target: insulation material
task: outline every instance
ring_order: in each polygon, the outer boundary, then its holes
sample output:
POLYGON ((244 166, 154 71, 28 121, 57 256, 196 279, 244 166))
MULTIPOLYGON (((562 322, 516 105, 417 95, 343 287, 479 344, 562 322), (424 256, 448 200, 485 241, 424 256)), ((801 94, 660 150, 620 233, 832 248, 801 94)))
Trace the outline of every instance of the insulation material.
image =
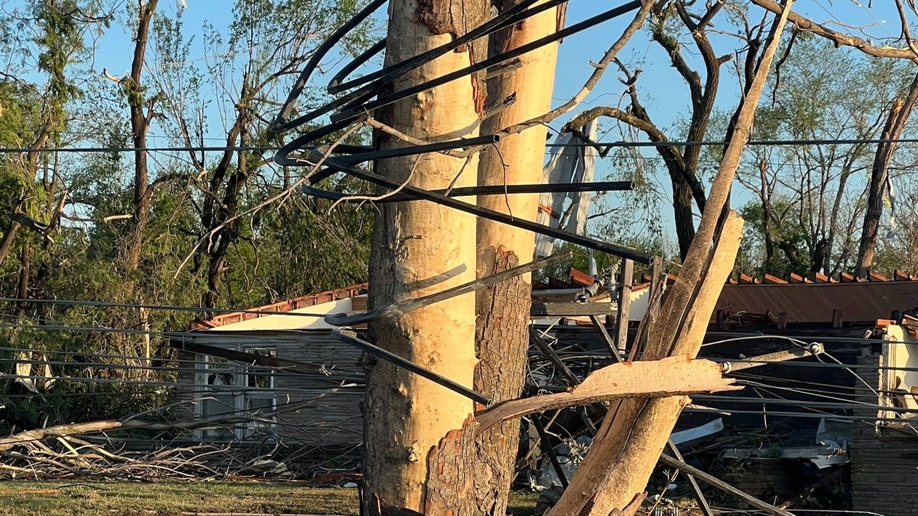
MULTIPOLYGON (((598 123, 595 119, 585 126, 583 133, 589 141, 583 139, 573 133, 564 133, 558 136, 551 148, 549 160, 543 171, 543 183, 562 184, 589 182, 593 181, 597 151, 590 143, 595 141, 598 123)), ((575 234, 586 235, 587 218, 591 196, 591 192, 558 192, 540 194, 537 223, 558 228, 575 234)), ((548 256, 553 252, 554 239, 544 235, 537 235, 535 255, 539 257, 548 256)))

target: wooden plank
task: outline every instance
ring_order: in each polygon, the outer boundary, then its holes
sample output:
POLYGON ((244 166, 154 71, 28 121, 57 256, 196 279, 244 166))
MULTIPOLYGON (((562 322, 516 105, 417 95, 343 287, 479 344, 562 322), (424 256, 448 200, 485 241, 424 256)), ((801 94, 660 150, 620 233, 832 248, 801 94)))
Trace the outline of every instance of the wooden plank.
POLYGON ((573 268, 569 269, 569 276, 573 285, 582 286, 589 286, 593 285, 597 281, 592 276, 588 274, 573 268))
POLYGON ((553 316, 560 317, 591 316, 607 316, 615 313, 614 305, 610 303, 578 303, 570 302, 566 303, 558 302, 532 302, 531 316, 536 317, 549 317, 553 316))
POLYGON ((478 433, 503 421, 547 410, 629 397, 667 397, 693 393, 737 390, 743 387, 733 385, 734 380, 722 377, 720 364, 705 360, 692 360, 685 356, 672 356, 660 360, 613 364, 595 371, 580 384, 566 392, 509 401, 478 414, 475 418, 479 425, 478 433))
POLYGON ((608 332, 603 322, 599 318, 598 316, 592 315, 590 318, 593 324, 598 330, 610 354, 617 362, 621 362, 620 352, 619 350, 624 348, 616 346, 616 342, 608 332))
POLYGON ((634 265, 633 260, 623 259, 623 265, 621 273, 621 285, 618 291, 618 312, 616 316, 617 345, 615 347, 618 349, 625 349, 627 345, 628 329, 630 317, 630 311, 633 277, 633 269, 634 265))
POLYGON ((763 283, 768 284, 785 284, 788 282, 771 274, 765 274, 763 278, 763 283))
POLYGON ((882 282, 889 281, 887 277, 878 273, 870 271, 868 275, 868 280, 872 282, 882 282))

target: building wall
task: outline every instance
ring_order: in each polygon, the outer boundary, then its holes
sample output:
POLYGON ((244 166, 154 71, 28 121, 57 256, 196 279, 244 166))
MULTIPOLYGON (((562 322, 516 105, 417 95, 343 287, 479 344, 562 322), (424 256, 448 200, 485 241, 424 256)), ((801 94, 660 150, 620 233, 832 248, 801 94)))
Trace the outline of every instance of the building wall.
MULTIPOLYGON (((854 415, 867 418, 867 422, 855 424, 850 445, 851 466, 852 502, 854 510, 871 512, 891 516, 918 515, 918 435, 901 432, 881 423, 875 427, 868 419, 878 417, 877 409, 857 409, 854 415)), ((880 354, 872 354, 860 358, 859 365, 874 366, 858 369, 858 373, 867 384, 881 390, 881 376, 879 368, 886 363, 880 354)), ((856 388, 857 400, 867 403, 877 404, 877 395, 859 382, 856 388)))
MULTIPOLYGON (((296 372, 282 368, 260 370, 259 375, 273 377, 273 395, 275 407, 283 411, 274 417, 274 422, 256 433, 245 431, 251 423, 239 423, 235 428, 240 438, 254 441, 277 440, 288 446, 302 448, 355 446, 362 442, 363 426, 360 405, 363 399, 363 373, 359 361, 362 352, 337 340, 326 332, 202 332, 185 337, 197 344, 242 351, 251 347, 276 350, 276 358, 300 362, 296 372)), ((177 407, 178 417, 188 420, 200 418, 209 389, 242 397, 245 387, 211 387, 208 383, 209 370, 203 355, 181 351, 182 365, 175 394, 178 401, 185 401, 177 407)), ((222 432, 199 430, 190 435, 203 440, 214 440, 222 432)), ((258 395, 265 397, 263 388, 258 395)), ((241 371, 248 365, 240 364, 241 371)))
POLYGON ((284 414, 278 417, 278 436, 309 446, 348 446, 360 444, 363 439, 363 424, 361 409, 364 393, 363 371, 359 363, 361 351, 326 335, 310 337, 309 341, 278 345, 278 357, 323 365, 329 376, 303 378, 302 375, 288 374, 277 377, 278 403, 304 404, 297 411, 284 414))

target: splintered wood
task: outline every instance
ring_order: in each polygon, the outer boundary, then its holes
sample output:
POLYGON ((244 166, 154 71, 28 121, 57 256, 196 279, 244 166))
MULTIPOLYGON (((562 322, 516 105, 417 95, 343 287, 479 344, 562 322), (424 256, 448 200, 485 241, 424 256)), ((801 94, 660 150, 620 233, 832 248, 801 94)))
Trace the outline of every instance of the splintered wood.
POLYGON ((733 385, 734 380, 722 377, 721 365, 707 360, 692 360, 687 356, 676 356, 659 360, 614 364, 593 372, 581 384, 567 392, 509 401, 476 416, 479 433, 502 421, 552 409, 629 397, 664 397, 694 393, 733 390, 741 388, 733 385))

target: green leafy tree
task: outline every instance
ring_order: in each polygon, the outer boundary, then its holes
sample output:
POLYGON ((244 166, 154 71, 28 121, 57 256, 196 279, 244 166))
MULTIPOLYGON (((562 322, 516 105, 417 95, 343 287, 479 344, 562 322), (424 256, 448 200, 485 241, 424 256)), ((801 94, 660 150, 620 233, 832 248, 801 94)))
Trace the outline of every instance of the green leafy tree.
POLYGON ((783 268, 805 275, 820 272, 831 275, 850 268, 857 255, 858 236, 863 217, 864 199, 876 145, 869 141, 879 137, 892 99, 907 89, 911 76, 905 64, 892 60, 864 59, 848 50, 836 50, 824 39, 801 35, 788 41, 784 49, 785 58, 771 79, 771 102, 759 109, 755 138, 802 142, 796 145, 758 146, 750 149, 752 166, 740 168, 737 179, 756 199, 758 211, 747 209, 761 224, 757 227, 762 245, 762 270, 780 272, 783 268))

